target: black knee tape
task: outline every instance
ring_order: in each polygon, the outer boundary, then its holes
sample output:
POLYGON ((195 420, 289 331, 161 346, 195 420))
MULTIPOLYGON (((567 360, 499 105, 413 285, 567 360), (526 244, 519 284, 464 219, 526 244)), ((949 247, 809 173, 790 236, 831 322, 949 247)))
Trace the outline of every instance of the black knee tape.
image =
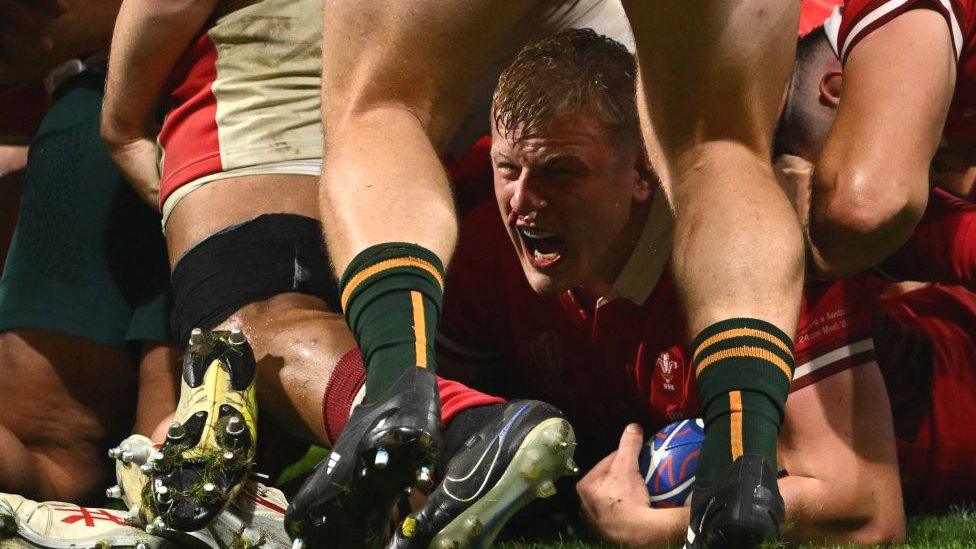
POLYGON ((180 345, 185 345, 193 328, 211 330, 245 305, 266 299, 281 293, 298 292, 322 298, 332 310, 339 311, 337 284, 332 274, 322 238, 321 224, 314 219, 292 214, 267 214, 215 234, 187 251, 174 268, 172 278, 174 301, 171 317, 171 328, 180 345))

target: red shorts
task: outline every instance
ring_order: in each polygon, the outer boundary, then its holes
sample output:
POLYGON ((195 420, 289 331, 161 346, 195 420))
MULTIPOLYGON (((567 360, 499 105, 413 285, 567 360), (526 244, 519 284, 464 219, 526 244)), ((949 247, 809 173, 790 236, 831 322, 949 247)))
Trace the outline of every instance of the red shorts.
POLYGON ((931 386, 928 406, 922 409, 910 437, 900 431, 897 447, 905 501, 910 510, 929 512, 943 511, 949 506, 976 502, 976 344, 973 339, 976 329, 976 295, 960 287, 935 286, 887 298, 884 306, 898 323, 919 333, 931 344, 931 386))

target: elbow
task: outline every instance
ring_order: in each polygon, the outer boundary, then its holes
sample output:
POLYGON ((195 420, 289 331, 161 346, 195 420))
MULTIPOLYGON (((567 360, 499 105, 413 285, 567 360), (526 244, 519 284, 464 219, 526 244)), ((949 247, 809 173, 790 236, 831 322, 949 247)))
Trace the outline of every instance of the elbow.
POLYGON ((838 535, 832 542, 862 546, 884 546, 900 544, 904 542, 906 537, 904 516, 902 515, 897 519, 884 519, 878 518, 871 520, 863 526, 838 535))
POLYGON ((909 235, 924 212, 927 201, 928 191, 927 175, 921 173, 914 175, 893 173, 897 170, 862 170, 856 168, 848 172, 837 174, 830 186, 833 190, 828 195, 824 210, 824 221, 828 222, 845 232, 862 237, 874 235, 882 237, 896 233, 909 235))
POLYGON ((132 140, 125 137, 131 132, 127 132, 118 124, 114 124, 108 117, 103 115, 100 124, 100 136, 103 143, 110 154, 115 152, 125 147, 125 144, 132 140))
POLYGON ((884 259, 907 241, 924 213, 928 196, 928 181, 926 173, 910 175, 893 173, 897 170, 854 170, 831 174, 821 186, 812 209, 810 235, 819 252, 837 269, 835 274, 843 276, 865 269, 884 259))

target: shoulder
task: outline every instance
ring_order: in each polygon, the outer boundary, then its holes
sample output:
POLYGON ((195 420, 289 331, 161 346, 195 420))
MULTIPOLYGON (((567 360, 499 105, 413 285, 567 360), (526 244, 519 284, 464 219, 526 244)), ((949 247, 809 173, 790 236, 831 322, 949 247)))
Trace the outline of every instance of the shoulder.
POLYGON ((900 15, 915 9, 930 9, 942 15, 949 27, 957 59, 960 57, 962 49, 972 33, 972 18, 974 10, 974 0, 848 0, 843 7, 837 38, 837 51, 844 62, 851 50, 858 42, 900 15))

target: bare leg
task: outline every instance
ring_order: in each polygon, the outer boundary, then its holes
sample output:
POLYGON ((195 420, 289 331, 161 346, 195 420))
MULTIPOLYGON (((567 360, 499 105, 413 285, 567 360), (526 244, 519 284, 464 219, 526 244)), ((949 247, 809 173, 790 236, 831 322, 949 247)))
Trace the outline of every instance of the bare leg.
POLYGON ((795 46, 796 6, 788 2, 764 0, 721 2, 628 2, 628 15, 635 32, 646 108, 642 109, 645 137, 654 166, 663 176, 677 212, 674 271, 684 295, 691 335, 718 321, 737 316, 764 319, 792 336, 796 327, 803 272, 802 238, 798 218, 776 181, 769 161, 772 131, 781 104, 795 46))
POLYGON ((380 542, 393 504, 418 479, 428 479, 439 443, 439 402, 436 387, 433 345, 443 297, 443 277, 458 234, 450 189, 437 153, 462 116, 491 54, 533 2, 529 0, 476 0, 463 2, 378 0, 365 3, 352 0, 332 0, 325 2, 323 42, 323 126, 325 141, 320 202, 325 239, 340 282, 342 308, 366 363, 366 404, 357 408, 332 451, 338 462, 318 469, 292 501, 286 518, 291 536, 311 542, 361 546, 380 542))
POLYGON ((447 2, 436 0, 405 3, 398 0, 379 0, 366 3, 346 0, 326 1, 323 56, 323 119, 326 138, 320 202, 327 244, 338 276, 342 274, 352 257, 369 246, 386 242, 413 242, 436 252, 445 265, 450 259, 457 231, 449 185, 438 155, 438 148, 448 139, 473 94, 475 85, 492 52, 498 49, 505 34, 533 2, 521 0, 447 2))
POLYGON ((110 475, 110 463, 105 456, 105 450, 129 431, 135 403, 135 370, 123 351, 61 334, 33 329, 17 329, 0 334, 0 361, 5 373, 0 379, 0 415, 3 425, 0 429, 0 440, 3 450, 0 460, 0 490, 19 493, 32 499, 82 502, 95 500, 110 475))
POLYGON ((650 159, 664 180, 676 210, 674 272, 686 307, 701 410, 707 429, 696 478, 689 546, 696 547, 711 536, 729 537, 733 547, 776 536, 785 510, 776 488, 776 443, 794 365, 792 351, 803 281, 803 240, 797 216, 774 177, 770 161, 771 138, 792 64, 799 4, 774 0, 747 0, 683 2, 630 0, 624 4, 635 33, 643 94, 641 112, 650 159))
MULTIPOLYGON (((283 293, 266 300, 246 305, 222 322, 217 328, 243 327, 258 363, 257 392, 260 405, 289 434, 317 444, 330 444, 322 420, 322 397, 333 368, 343 354, 356 345, 341 315, 328 311, 325 303, 317 297, 296 293, 283 293)), ((316 178, 299 175, 256 175, 213 182, 191 193, 175 208, 167 223, 167 241, 171 264, 175 264, 187 250, 218 231, 269 213, 287 213, 316 219, 318 215, 317 198, 318 187, 316 178)))
POLYGON ((243 326, 258 362, 258 396, 261 407, 272 415, 276 423, 292 435, 317 444, 331 445, 323 419, 323 396, 332 373, 340 359, 356 345, 342 315, 328 311, 326 304, 316 297, 289 292, 243 308, 223 323, 221 327, 243 326))

